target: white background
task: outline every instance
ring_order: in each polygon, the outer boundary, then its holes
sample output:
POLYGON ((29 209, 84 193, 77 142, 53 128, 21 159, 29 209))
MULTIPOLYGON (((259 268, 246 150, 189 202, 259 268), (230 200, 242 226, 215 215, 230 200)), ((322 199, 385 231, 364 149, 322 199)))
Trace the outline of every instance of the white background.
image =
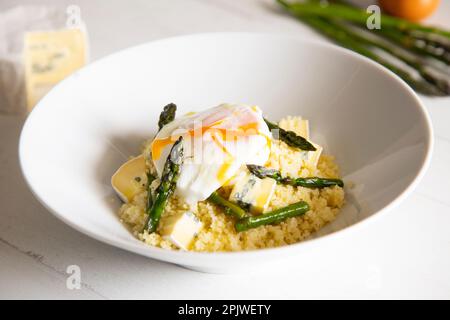
MULTIPOLYGON (((366 298, 450 298, 450 98, 423 99, 434 124, 436 143, 431 168, 414 194, 398 207, 349 239, 338 240, 317 252, 309 252, 280 270, 258 272, 258 268, 250 275, 214 275, 197 273, 172 265, 144 258, 98 242, 73 230, 55 218, 40 205, 29 192, 21 175, 17 152, 18 140, 23 121, 20 117, 0 115, 0 298, 56 298, 60 299, 83 298, 115 299, 119 298, 204 299, 224 298, 237 299, 366 298), (66 286, 66 268, 73 264, 81 266, 82 289, 69 291, 66 286)), ((115 51, 155 39, 184 34, 219 31, 244 31, 292 34, 308 38, 322 38, 308 28, 280 12, 272 0, 138 0, 28 1, 0 0, 0 10, 27 3, 56 5, 63 10, 70 4, 78 4, 89 31, 91 47, 91 59, 95 60, 115 51)), ((440 9, 428 22, 450 27, 450 2, 444 0, 440 9)))

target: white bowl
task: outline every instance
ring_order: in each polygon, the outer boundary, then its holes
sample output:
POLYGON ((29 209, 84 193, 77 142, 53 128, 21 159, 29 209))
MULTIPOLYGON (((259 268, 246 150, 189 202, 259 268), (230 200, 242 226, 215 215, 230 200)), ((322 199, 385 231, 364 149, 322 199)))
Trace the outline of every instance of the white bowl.
POLYGON ((355 226, 368 227, 370 218, 388 210, 405 198, 423 175, 431 157, 432 135, 430 121, 424 108, 414 92, 397 77, 382 67, 352 52, 330 45, 285 36, 232 33, 193 35, 152 42, 114 54, 83 69, 58 85, 40 102, 26 121, 20 141, 20 161, 25 178, 37 198, 56 216, 74 228, 100 241, 149 257, 208 272, 232 272, 263 263, 274 262, 300 255, 306 250, 319 250, 324 243, 340 236, 352 237, 355 226), (279 248, 233 253, 202 253, 170 251, 146 246, 135 238, 120 222, 116 212, 120 204, 109 183, 111 175, 128 156, 138 154, 140 144, 155 133, 161 106, 174 101, 179 107, 179 114, 203 109, 225 102, 258 104, 270 118, 276 120, 287 115, 300 115, 310 120, 312 127, 312 140, 325 146, 325 152, 336 156, 347 185, 355 184, 353 188, 347 187, 346 205, 336 220, 320 231, 312 240, 279 248))

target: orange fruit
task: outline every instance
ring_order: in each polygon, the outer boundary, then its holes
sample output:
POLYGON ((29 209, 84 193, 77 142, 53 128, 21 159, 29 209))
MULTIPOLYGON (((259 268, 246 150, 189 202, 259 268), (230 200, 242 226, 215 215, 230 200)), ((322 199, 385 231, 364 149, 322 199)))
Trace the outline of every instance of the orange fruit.
POLYGON ((418 21, 423 19, 431 15, 437 8, 440 3, 440 0, 379 0, 379 4, 384 11, 391 15, 406 19, 412 21, 418 21))

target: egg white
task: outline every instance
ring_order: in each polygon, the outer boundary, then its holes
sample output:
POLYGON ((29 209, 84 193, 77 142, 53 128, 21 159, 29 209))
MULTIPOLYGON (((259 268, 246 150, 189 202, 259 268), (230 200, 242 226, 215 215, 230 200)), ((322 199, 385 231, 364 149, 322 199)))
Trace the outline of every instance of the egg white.
POLYGON ((157 173, 161 176, 165 162, 174 143, 181 134, 183 138, 184 160, 176 188, 176 194, 183 198, 188 204, 195 204, 208 198, 210 194, 219 188, 232 178, 244 164, 264 165, 269 158, 271 133, 263 119, 261 110, 255 106, 223 104, 199 113, 191 113, 180 117, 163 127, 152 142, 152 157, 157 173))

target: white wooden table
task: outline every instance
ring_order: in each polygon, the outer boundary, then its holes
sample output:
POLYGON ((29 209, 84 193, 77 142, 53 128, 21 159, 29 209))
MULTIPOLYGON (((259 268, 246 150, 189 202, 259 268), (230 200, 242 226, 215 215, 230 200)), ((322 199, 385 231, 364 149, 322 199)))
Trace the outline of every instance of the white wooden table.
MULTIPOLYGON (((436 138, 435 151, 430 170, 414 194, 395 210, 359 233, 351 240, 339 240, 326 246, 320 253, 326 264, 318 265, 314 262, 318 253, 313 252, 301 257, 284 272, 244 275, 213 275, 197 273, 172 265, 144 258, 98 242, 73 230, 55 218, 34 199, 24 182, 19 168, 17 146, 23 118, 0 115, 0 298, 98 298, 102 299, 129 298, 175 298, 188 299, 231 298, 243 299, 310 298, 450 298, 450 99, 423 99, 433 120, 436 138), (80 265, 82 285, 81 290, 69 290, 66 286, 68 265, 80 265)), ((319 38, 316 34, 293 19, 279 13, 272 0, 133 0, 97 0, 31 1, 1 0, 0 11, 20 3, 41 3, 58 5, 63 10, 70 4, 78 4, 90 35, 92 61, 123 48, 159 38, 183 34, 217 31, 245 31, 295 34, 299 36, 319 38)), ((441 8, 429 21, 450 27, 450 2, 445 0, 441 8)))

